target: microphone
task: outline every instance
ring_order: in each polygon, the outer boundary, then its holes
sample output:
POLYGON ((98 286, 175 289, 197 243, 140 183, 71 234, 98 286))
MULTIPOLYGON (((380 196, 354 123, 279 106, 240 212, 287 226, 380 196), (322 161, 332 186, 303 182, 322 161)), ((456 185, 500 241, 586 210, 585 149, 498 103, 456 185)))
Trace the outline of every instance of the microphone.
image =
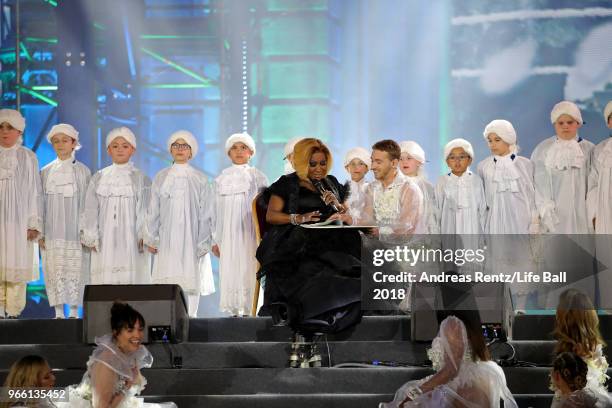
MULTIPOLYGON (((333 191, 326 189, 324 184, 324 180, 311 180, 316 189, 320 192, 321 196, 323 196, 326 192, 330 191, 337 201, 339 201, 338 199, 333 192, 333 191)), ((334 202, 333 202, 329 204, 336 212, 340 212, 340 210, 334 202)))

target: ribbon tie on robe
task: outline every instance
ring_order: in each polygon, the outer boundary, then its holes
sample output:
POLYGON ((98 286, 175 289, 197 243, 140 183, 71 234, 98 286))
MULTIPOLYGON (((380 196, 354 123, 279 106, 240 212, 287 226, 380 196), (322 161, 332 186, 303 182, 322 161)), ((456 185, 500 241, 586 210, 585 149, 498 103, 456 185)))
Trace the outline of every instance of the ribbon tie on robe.
POLYGON ((467 178, 472 173, 468 170, 465 174, 459 177, 452 173, 450 175, 448 184, 447 197, 456 202, 456 209, 470 208, 470 200, 469 198, 471 193, 470 188, 470 183, 467 178))
POLYGON ((234 165, 224 170, 221 175, 217 184, 218 188, 218 193, 221 195, 231 195, 235 194, 246 193, 250 190, 252 174, 248 170, 250 166, 248 164, 240 165, 234 165))
POLYGON ((45 190, 47 194, 61 194, 65 197, 73 197, 76 190, 76 180, 72 163, 74 159, 71 158, 65 161, 56 160, 53 164, 46 182, 45 190))
POLYGON ((184 198, 188 187, 189 164, 173 164, 168 173, 160 189, 161 195, 174 198, 184 198))
POLYGON ((14 154, 15 150, 4 149, 0 155, 0 180, 5 180, 10 179, 15 176, 16 169, 18 165, 18 161, 14 154))
POLYGON ((556 137, 554 143, 548 151, 545 158, 545 166, 552 169, 563 170, 574 168, 582 168, 584 164, 584 154, 577 139, 567 140, 563 140, 556 137))
POLYGON ((121 165, 114 164, 104 169, 98 187, 96 191, 99 195, 108 197, 111 196, 133 197, 135 193, 131 174, 134 168, 131 162, 128 163, 121 165))
POLYGON ((493 177, 493 181, 497 184, 497 191, 500 192, 506 191, 513 192, 518 192, 519 190, 518 182, 520 175, 513 162, 514 155, 499 156, 495 155, 494 157, 495 163, 495 169, 493 177))

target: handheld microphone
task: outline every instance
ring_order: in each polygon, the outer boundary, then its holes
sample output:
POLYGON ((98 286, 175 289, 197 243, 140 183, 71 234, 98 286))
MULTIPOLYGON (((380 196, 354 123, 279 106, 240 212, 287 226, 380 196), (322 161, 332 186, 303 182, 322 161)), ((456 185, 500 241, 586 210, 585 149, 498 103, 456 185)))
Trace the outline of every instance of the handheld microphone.
MULTIPOLYGON (((315 187, 320 193, 323 198, 324 193, 330 191, 337 201, 339 201, 338 199, 332 191, 325 188, 324 181, 322 180, 311 180, 311 181, 315 187)), ((329 204, 336 212, 340 212, 340 209, 336 206, 337 205, 333 202, 329 204)))

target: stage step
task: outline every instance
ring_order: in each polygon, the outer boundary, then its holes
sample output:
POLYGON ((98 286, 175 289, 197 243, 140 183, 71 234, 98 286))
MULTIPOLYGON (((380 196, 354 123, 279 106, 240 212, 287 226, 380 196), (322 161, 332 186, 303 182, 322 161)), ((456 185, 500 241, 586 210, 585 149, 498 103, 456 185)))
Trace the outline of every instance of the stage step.
MULTIPOLYGON (((255 341, 276 342, 291 341, 291 330, 286 327, 273 327, 271 318, 203 318, 205 319, 190 319, 190 342, 244 342, 255 341)), ((83 322, 79 319, 56 320, 52 319, 21 319, 19 320, 0 320, 0 344, 75 344, 82 343, 83 322), (45 339, 40 339, 43 332, 45 339)), ((406 316, 365 316, 360 324, 349 330, 340 334, 327 336, 329 341, 410 341, 410 318, 406 316)), ((554 316, 528 315, 520 315, 515 317, 513 333, 513 340, 553 340, 551 334, 554 328, 554 316)), ((612 315, 600 315, 600 329, 605 339, 612 339, 612 315)))
MULTIPOLYGON (((555 319, 555 315, 517 315, 514 320, 513 329, 513 340, 553 340, 554 338, 552 334, 554 329, 555 319)), ((612 339, 612 315, 605 315, 599 314, 600 330, 604 339, 612 339)))
MULTIPOLYGON (((190 332, 189 341, 194 342, 210 342, 291 341, 292 331, 287 327, 274 327, 271 318, 231 318, 222 318, 190 319, 190 332)), ((17 320, 0 320, 0 344, 34 344, 38 343, 55 344, 77 344, 83 342, 83 321, 79 319, 21 319, 17 320), (43 332, 45 337, 40 337, 43 332)), ((410 318, 406 316, 364 316, 360 324, 340 334, 327 336, 329 341, 405 341, 410 340, 410 318)))
MULTIPOLYGON (((257 394, 255 395, 201 395, 187 396, 183 395, 171 396, 149 396, 144 399, 149 402, 160 402, 173 401, 181 408, 242 408, 246 407, 255 408, 338 408, 375 408, 379 402, 392 400, 393 394, 313 394, 299 395, 257 394)), ((519 408, 551 408, 552 394, 518 394, 514 396, 519 408)))
MULTIPOLYGON (((291 344, 286 342, 224 342, 216 343, 151 344, 147 346, 154 358, 153 368, 173 368, 175 358, 180 356, 183 368, 216 368, 265 367, 281 368, 288 367, 288 360, 291 344)), ((350 342, 320 342, 319 347, 325 366, 329 366, 329 355, 333 365, 348 362, 371 363, 375 360, 401 363, 408 365, 422 365, 427 361, 426 349, 427 345, 408 342, 391 341, 377 342, 352 341, 350 342)), ((0 345, 0 369, 8 368, 17 359, 29 354, 38 354, 46 357, 53 368, 85 368, 87 360, 95 346, 86 345, 0 345)))
MULTIPOLYGON (((172 368, 177 365, 187 368, 287 368, 290 342, 211 342, 209 343, 153 344, 147 346, 154 358, 153 368, 172 368)), ((320 341, 318 345, 323 361, 323 366, 330 366, 329 360, 331 356, 331 365, 353 362, 358 363, 371 363, 378 361, 414 366, 426 365, 428 344, 403 341, 372 341, 328 342, 320 341)), ((46 357, 53 368, 84 368, 94 346, 81 344, 64 345, 52 344, 25 344, 21 345, 0 345, 0 369, 8 368, 15 360, 29 354, 38 354, 46 357)), ((513 341, 509 343, 496 343, 490 346, 491 358, 496 361, 513 359, 539 366, 551 366, 555 344, 555 341, 513 341)), ((612 356, 609 352, 609 348, 604 348, 608 360, 612 362, 612 356)))
MULTIPOLYGON (((234 395, 269 394, 352 394, 356 392, 363 394, 392 394, 405 382, 422 378, 433 373, 432 369, 415 367, 403 368, 376 367, 378 368, 315 368, 301 369, 279 368, 238 368, 216 369, 144 369, 143 374, 149 381, 143 395, 234 395)), ((509 389, 515 394, 549 394, 550 367, 505 367, 504 371, 509 389)), ((56 370, 56 386, 61 387, 79 383, 85 371, 84 369, 56 370)), ((3 382, 8 370, 0 370, 0 380, 3 382)), ((612 368, 607 374, 612 374, 612 368)))

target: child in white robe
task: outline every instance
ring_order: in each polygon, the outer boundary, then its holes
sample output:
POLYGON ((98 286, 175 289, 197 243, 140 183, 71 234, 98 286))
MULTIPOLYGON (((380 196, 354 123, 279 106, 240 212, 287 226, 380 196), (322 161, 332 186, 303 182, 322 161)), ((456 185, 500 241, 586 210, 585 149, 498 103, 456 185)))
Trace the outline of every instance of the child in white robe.
POLYGON ((483 180, 488 211, 485 226, 485 232, 489 234, 526 234, 539 232, 539 217, 535 202, 535 193, 533 181, 533 165, 530 160, 522 156, 518 156, 517 137, 514 128, 511 123, 505 120, 495 120, 486 125, 483 135, 488 144, 492 154, 477 165, 477 172, 483 180))
POLYGON ((371 156, 369 151, 362 147, 356 147, 348 151, 345 157, 344 166, 350 176, 349 187, 349 196, 347 202, 351 216, 358 219, 361 217, 361 212, 365 203, 365 190, 368 184, 365 177, 371 166, 371 156))
POLYGON ((219 267, 220 289, 220 310, 236 316, 249 316, 252 312, 253 296, 256 282, 257 262, 255 255, 257 246, 252 208, 252 203, 258 192, 268 185, 267 177, 258 169, 249 165, 249 161, 256 153, 255 143, 251 136, 245 133, 231 135, 226 141, 225 149, 233 165, 225 169, 215 180, 216 219, 215 236, 216 243, 214 250, 220 258, 219 267))
POLYGON ((296 137, 287 141, 284 147, 284 158, 285 162, 283 171, 285 175, 295 172, 293 165, 293 151, 295 146, 299 141, 303 139, 302 137, 296 137))
POLYGON ((207 178, 203 173, 191 166, 189 162, 198 153, 198 144, 196 138, 187 130, 179 130, 171 135, 167 142, 168 149, 174 159, 171 167, 162 170, 154 177, 145 231, 145 242, 150 252, 155 254, 154 258, 152 280, 154 284, 179 284, 188 298, 188 310, 190 317, 197 317, 200 297, 215 292, 209 251, 212 243, 212 212, 214 204, 211 188, 207 178))
POLYGON ((612 234, 612 101, 609 101, 604 110, 604 118, 609 129, 611 129, 610 137, 601 142, 593 149, 590 176, 589 174, 587 201, 588 219, 597 234, 612 234))
POLYGON ((541 142, 534 150, 531 157, 534 167, 534 181, 536 192, 536 204, 539 210, 543 232, 566 234, 584 234, 593 232, 592 222, 587 219, 586 197, 587 193, 587 185, 591 164, 591 154, 594 144, 580 137, 577 133, 583 122, 580 110, 573 102, 563 101, 553 107, 550 118, 555 129, 556 135, 541 142))
POLYGON ((399 167, 403 174, 409 177, 417 183, 423 194, 424 201, 423 214, 418 228, 417 226, 417 233, 430 234, 438 234, 440 231, 434 187, 425 177, 423 166, 426 160, 425 153, 419 144, 413 141, 404 141, 399 143, 401 150, 401 157, 399 167))
POLYGON ((592 224, 597 235, 595 239, 596 245, 596 254, 601 266, 598 272, 600 309, 612 310, 612 295, 607 288, 612 287, 612 253, 610 249, 612 245, 612 101, 609 101, 604 110, 604 118, 609 129, 611 129, 610 137, 601 142, 593 149, 591 170, 588 183, 587 204, 588 220, 592 224))
POLYGON ((10 318, 18 317, 25 307, 27 282, 39 279, 38 254, 36 241, 42 229, 42 196, 37 157, 32 151, 22 146, 22 136, 25 129, 25 119, 18 111, 10 109, 0 109, 0 320, 6 315, 10 318))
POLYGON ((474 157, 473 147, 467 140, 459 138, 450 141, 444 148, 444 157, 451 172, 439 177, 435 190, 436 201, 441 223, 440 234, 483 234, 486 218, 486 201, 482 179, 469 169, 474 157))
POLYGON ((114 163, 92 175, 86 194, 85 204, 80 223, 81 242, 91 250, 90 284, 150 284, 150 256, 143 248, 143 234, 146 211, 149 200, 151 182, 149 178, 129 161, 136 149, 136 138, 132 131, 124 126, 110 131, 106 139, 107 150, 114 163))
MULTIPOLYGON (((529 159, 518 155, 517 137, 516 132, 511 123, 505 120, 495 120, 486 125, 483 135, 493 155, 480 162, 476 170, 483 180, 488 211, 485 226, 485 233, 491 235, 489 245, 491 255, 486 259, 492 273, 508 273, 512 271, 531 271, 535 260, 531 257, 530 242, 526 234, 539 233, 539 219, 535 201, 535 191, 533 183, 533 165, 529 159), (507 235, 519 234, 515 237, 509 236, 496 237, 493 235, 507 235)), ((509 283, 515 311, 519 314, 526 309, 530 300, 537 302, 537 293, 532 285, 525 283, 509 283)))
POLYGON ((80 148, 78 131, 69 124, 59 124, 54 126, 48 134, 47 139, 57 154, 57 158, 42 169, 41 174, 44 197, 44 228, 43 235, 39 241, 43 263, 43 269, 49 305, 54 308, 56 318, 64 318, 64 304, 69 306, 71 319, 78 317, 78 307, 82 302, 82 294, 89 265, 88 253, 84 256, 79 233, 79 218, 84 206, 85 196, 91 173, 85 165, 75 159, 74 152, 80 148))

